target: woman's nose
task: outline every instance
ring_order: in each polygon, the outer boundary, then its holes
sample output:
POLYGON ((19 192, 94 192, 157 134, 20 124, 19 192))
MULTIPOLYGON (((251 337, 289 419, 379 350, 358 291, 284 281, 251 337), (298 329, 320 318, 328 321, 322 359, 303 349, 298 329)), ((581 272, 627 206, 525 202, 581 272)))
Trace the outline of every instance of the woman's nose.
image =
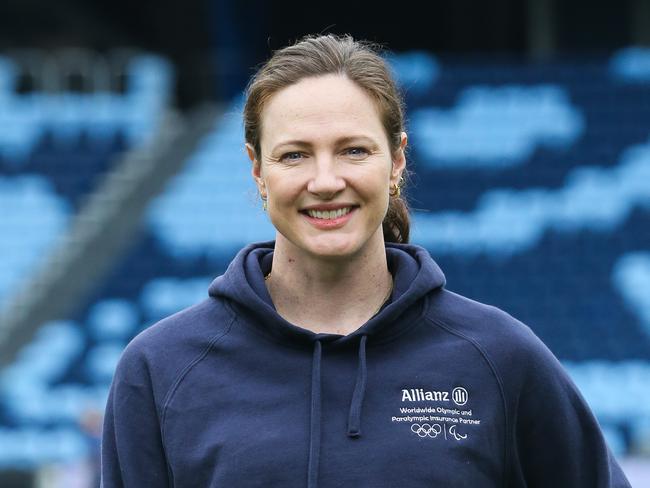
POLYGON ((309 181, 307 189, 310 192, 326 198, 330 198, 344 189, 346 185, 345 181, 338 173, 335 158, 326 156, 317 158, 314 165, 314 173, 309 181))

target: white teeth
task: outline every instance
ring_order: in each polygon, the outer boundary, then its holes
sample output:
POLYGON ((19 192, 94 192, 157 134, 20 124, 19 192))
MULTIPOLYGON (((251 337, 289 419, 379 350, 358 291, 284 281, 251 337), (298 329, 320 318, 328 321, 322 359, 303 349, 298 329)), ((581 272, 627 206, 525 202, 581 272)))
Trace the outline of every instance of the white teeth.
POLYGON ((324 219, 335 219, 347 214, 351 211, 351 207, 347 207, 336 210, 325 211, 313 210, 307 210, 308 215, 313 218, 324 219))

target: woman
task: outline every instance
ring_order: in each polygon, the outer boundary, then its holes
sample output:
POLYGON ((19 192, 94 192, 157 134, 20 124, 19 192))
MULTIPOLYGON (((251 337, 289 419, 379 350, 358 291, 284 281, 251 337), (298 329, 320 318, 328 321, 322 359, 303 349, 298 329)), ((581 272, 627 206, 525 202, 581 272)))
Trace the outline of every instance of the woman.
POLYGON ((253 244, 240 251, 223 276, 212 282, 207 300, 155 324, 135 338, 126 349, 116 371, 107 407, 103 443, 103 487, 326 487, 333 486, 400 487, 460 486, 621 487, 629 485, 605 444, 595 418, 557 360, 530 330, 504 312, 446 291, 443 273, 423 248, 408 244, 408 214, 400 196, 407 141, 400 98, 382 58, 369 46, 344 36, 309 37, 276 53, 249 83, 245 111, 246 147, 263 204, 277 231, 275 242, 253 244))

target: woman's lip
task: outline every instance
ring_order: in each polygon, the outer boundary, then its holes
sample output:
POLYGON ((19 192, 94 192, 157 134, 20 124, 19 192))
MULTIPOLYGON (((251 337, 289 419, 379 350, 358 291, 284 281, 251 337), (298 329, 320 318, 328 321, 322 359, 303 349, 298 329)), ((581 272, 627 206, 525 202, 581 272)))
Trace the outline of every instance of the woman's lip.
POLYGON ((346 208, 350 208, 355 209, 359 205, 340 203, 338 204, 322 204, 309 206, 304 208, 299 211, 306 212, 310 210, 317 211, 326 211, 337 210, 346 208))
MULTIPOLYGON (((310 224, 319 229, 326 230, 339 228, 343 226, 348 222, 355 212, 358 207, 352 207, 348 213, 332 219, 321 219, 312 217, 306 212, 301 212, 310 224)), ((339 208, 345 208, 344 206, 339 208)))

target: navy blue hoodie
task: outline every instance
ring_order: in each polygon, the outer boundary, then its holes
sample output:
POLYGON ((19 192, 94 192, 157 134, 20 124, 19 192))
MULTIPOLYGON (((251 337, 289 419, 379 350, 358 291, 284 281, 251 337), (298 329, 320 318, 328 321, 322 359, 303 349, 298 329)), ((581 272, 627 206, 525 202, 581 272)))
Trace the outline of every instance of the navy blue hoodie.
POLYGON ((316 333, 290 324, 277 314, 263 281, 271 268, 273 242, 248 246, 237 255, 223 276, 213 280, 206 300, 165 319, 140 333, 126 348, 115 373, 107 405, 102 445, 102 480, 104 488, 209 487, 467 487, 630 487, 607 447, 593 414, 555 357, 527 327, 495 307, 484 305, 445 290, 444 274, 424 249, 413 245, 386 245, 386 252, 395 287, 391 298, 381 311, 359 329, 347 335, 316 333))

